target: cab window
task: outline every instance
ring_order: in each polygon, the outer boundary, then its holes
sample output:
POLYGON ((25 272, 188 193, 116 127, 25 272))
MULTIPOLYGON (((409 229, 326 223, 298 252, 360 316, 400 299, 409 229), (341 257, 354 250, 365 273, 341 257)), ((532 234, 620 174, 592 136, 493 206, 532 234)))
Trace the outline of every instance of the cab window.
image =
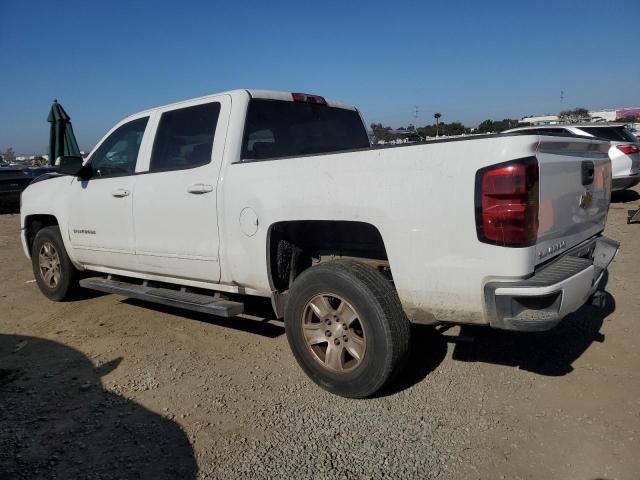
POLYGON ((150 172, 193 168, 210 163, 215 133, 221 106, 219 102, 215 102, 164 112, 161 117, 154 142, 150 165, 150 172))
POLYGON ((148 122, 148 117, 144 117, 127 123, 121 126, 112 133, 100 146, 91 157, 90 162, 93 171, 96 177, 107 177, 131 175, 135 172, 136 165, 141 144, 145 129, 148 122))
POLYGON ((241 158, 245 161, 328 153, 349 150, 369 148, 370 144, 366 129, 358 111, 354 110, 300 102, 263 99, 252 99, 249 104, 244 131, 241 158))

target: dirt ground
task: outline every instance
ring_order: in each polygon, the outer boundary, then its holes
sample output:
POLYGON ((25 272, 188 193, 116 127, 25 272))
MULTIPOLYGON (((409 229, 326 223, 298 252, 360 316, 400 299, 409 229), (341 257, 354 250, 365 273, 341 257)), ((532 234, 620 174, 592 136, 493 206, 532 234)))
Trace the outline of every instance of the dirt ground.
POLYGON ((398 384, 374 399, 355 401, 328 395, 306 379, 289 353, 282 323, 269 318, 268 304, 253 302, 250 315, 226 320, 169 309, 110 295, 89 294, 77 301, 53 304, 40 294, 19 242, 19 217, 15 214, 0 215, 0 478, 183 478, 389 478, 640 479, 640 296, 638 292, 640 225, 626 225, 627 209, 640 207, 640 194, 633 191, 617 196, 611 208, 606 234, 623 244, 611 268, 608 288, 610 302, 606 308, 584 307, 549 333, 520 334, 465 327, 439 332, 432 328, 416 328, 411 365, 398 384))

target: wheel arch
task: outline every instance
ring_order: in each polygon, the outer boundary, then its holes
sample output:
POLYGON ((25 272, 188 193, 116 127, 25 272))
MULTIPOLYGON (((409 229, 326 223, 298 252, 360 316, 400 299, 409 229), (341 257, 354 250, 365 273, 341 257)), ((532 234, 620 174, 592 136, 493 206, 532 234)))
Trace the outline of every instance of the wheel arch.
POLYGON ((54 215, 48 214, 33 214, 25 217, 24 226, 24 232, 25 244, 28 255, 31 257, 31 251, 35 237, 41 229, 51 226, 60 226, 58 219, 54 215))
POLYGON ((387 270, 390 278, 390 266, 386 247, 381 233, 376 226, 368 222, 337 220, 291 220, 277 222, 270 225, 267 232, 266 253, 267 274, 272 294, 272 303, 277 316, 282 317, 286 303, 287 291, 297 276, 312 265, 336 258, 354 258, 387 270))

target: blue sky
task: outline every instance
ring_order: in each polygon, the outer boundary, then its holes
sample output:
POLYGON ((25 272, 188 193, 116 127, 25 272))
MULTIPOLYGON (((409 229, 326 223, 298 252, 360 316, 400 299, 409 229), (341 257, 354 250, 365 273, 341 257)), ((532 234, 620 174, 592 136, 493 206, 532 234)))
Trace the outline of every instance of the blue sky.
POLYGON ((268 88, 316 93, 358 105, 368 123, 375 121, 396 127, 431 123, 434 111, 442 112, 444 121, 460 121, 472 127, 483 120, 547 113, 580 106, 594 109, 640 105, 640 1, 469 1, 423 2, 293 1, 245 2, 187 1, 54 1, 0 0, 0 151, 10 146, 20 153, 44 152, 48 139, 47 113, 52 99, 57 98, 71 116, 81 149, 90 149, 116 120, 136 111, 182 99, 235 88, 268 88), (417 122, 412 115, 415 104, 420 110, 417 122), (565 101, 560 102, 560 89, 565 91, 565 101))

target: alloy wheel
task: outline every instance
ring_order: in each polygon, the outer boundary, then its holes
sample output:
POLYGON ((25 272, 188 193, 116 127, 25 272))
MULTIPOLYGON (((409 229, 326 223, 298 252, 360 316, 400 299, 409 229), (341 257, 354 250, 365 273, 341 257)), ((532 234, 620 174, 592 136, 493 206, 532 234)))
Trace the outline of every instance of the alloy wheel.
POLYGON ((42 244, 39 253, 39 270, 41 277, 46 285, 48 287, 52 289, 57 287, 60 281, 61 273, 61 264, 59 255, 53 243, 47 241, 42 244))
POLYGON ((333 294, 323 294, 313 297, 304 308, 302 326, 305 342, 315 360, 328 370, 339 373, 351 371, 360 365, 366 352, 366 332, 364 323, 353 306, 343 298, 333 294))

